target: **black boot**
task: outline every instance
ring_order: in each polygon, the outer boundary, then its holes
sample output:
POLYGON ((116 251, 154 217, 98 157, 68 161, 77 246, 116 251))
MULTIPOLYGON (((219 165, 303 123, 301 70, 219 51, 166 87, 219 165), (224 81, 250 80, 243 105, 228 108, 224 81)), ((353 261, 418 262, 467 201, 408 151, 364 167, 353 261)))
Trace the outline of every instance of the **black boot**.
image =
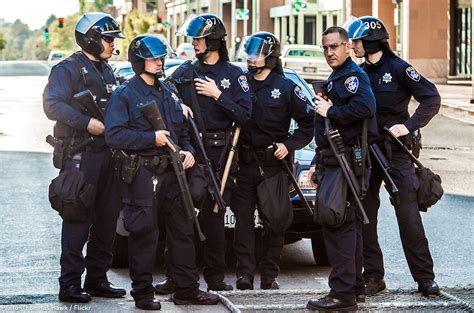
POLYGON ((422 293, 425 297, 431 296, 435 296, 440 295, 440 291, 439 287, 435 281, 431 280, 424 280, 426 281, 418 282, 418 291, 422 293))
POLYGON ((211 291, 209 290, 216 291, 228 291, 233 290, 233 286, 228 284, 223 281, 219 281, 221 282, 208 282, 208 286, 207 291, 211 291))
POLYGON ((236 282, 236 288, 240 290, 252 290, 254 289, 253 284, 253 277, 248 274, 244 274, 238 278, 236 282))
POLYGON ((161 309, 161 305, 159 301, 153 297, 145 297, 147 298, 137 299, 135 301, 135 306, 140 309, 145 310, 159 310, 161 309))
POLYGON ((383 279, 376 279, 372 277, 370 278, 368 278, 365 284, 365 294, 368 295, 375 295, 382 291, 386 289, 386 285, 383 279))
POLYGON ((64 302, 79 303, 86 303, 90 301, 91 301, 91 295, 83 290, 80 286, 76 285, 69 285, 71 286, 64 287, 60 287, 59 295, 58 296, 59 300, 64 302))
POLYGON ((84 290, 92 296, 96 297, 115 298, 123 297, 126 293, 126 289, 116 287, 110 281, 95 282, 86 278, 84 285, 84 290))
POLYGON ((176 288, 174 283, 170 278, 166 278, 165 280, 159 283, 155 286, 155 292, 158 294, 164 295, 174 293, 176 288))
POLYGON ((358 309, 356 300, 350 301, 345 301, 341 300, 328 296, 317 300, 310 300, 307 305, 306 308, 313 311, 353 311, 358 309))
POLYGON ((279 283, 273 278, 263 278, 261 279, 260 288, 265 290, 272 289, 274 290, 279 289, 279 283))
POLYGON ((186 298, 176 298, 175 294, 172 297, 173 302, 177 305, 216 305, 220 300, 219 296, 211 293, 200 290, 198 290, 198 292, 194 297, 186 298))

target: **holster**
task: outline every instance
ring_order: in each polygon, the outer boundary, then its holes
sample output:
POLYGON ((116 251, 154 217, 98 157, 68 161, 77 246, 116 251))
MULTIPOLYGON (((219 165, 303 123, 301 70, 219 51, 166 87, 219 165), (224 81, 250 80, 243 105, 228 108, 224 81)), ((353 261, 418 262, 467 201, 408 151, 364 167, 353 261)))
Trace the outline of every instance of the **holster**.
POLYGON ((271 147, 264 149, 257 149, 247 145, 243 145, 239 147, 239 160, 244 164, 260 163, 263 165, 279 164, 278 161, 274 155, 275 148, 271 147))
POLYGON ((144 167, 151 172, 157 175, 161 174, 165 172, 169 165, 169 157, 165 155, 157 156, 152 156, 148 157, 142 156, 135 154, 128 154, 123 151, 120 151, 120 176, 123 182, 127 184, 132 184, 140 167, 144 167))

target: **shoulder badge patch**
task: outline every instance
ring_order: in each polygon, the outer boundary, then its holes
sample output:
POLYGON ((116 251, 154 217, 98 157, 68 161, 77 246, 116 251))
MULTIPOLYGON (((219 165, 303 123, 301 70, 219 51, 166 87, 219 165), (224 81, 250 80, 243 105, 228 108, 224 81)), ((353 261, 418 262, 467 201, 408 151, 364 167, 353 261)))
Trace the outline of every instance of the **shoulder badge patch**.
POLYGON ((299 86, 295 86, 294 91, 294 92, 298 98, 299 98, 303 101, 307 101, 307 98, 306 97, 299 86))
POLYGON ((327 92, 330 92, 332 90, 333 86, 333 82, 331 81, 330 81, 327 86, 327 92))
POLYGON ((249 85, 247 79, 245 75, 241 75, 240 77, 239 75, 238 81, 241 87, 244 92, 248 92, 249 90, 249 85))
POLYGON ((411 66, 410 66, 408 67, 407 67, 405 71, 406 71, 407 75, 414 81, 416 82, 420 81, 421 77, 419 73, 416 70, 416 69, 411 66))
POLYGON ((351 76, 345 80, 344 84, 347 90, 351 93, 356 93, 358 88, 359 84, 358 78, 355 76, 351 76))

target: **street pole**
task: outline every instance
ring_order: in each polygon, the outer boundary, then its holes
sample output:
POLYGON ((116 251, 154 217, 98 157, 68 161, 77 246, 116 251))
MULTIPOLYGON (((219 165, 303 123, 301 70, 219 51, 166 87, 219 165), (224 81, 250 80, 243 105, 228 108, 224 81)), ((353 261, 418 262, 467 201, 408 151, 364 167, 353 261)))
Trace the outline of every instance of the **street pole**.
MULTIPOLYGON (((470 103, 474 103, 474 76, 473 72, 474 68, 473 64, 474 60, 474 53, 473 48, 474 46, 472 37, 472 35, 470 39, 471 51, 471 86, 472 94, 471 98, 470 103)), ((471 14, 471 31, 474 26, 474 14, 471 14)), ((474 10, 474 0, 471 0, 471 12, 473 12, 474 10)))
POLYGON ((237 35, 237 28, 236 9, 236 2, 237 1, 233 0, 231 2, 231 49, 232 58, 230 59, 234 60, 235 54, 236 53, 235 48, 235 39, 237 35))
MULTIPOLYGON (((248 18, 243 21, 243 31, 242 39, 243 41, 243 37, 244 39, 246 35, 247 37, 248 31, 248 18)), ((245 10, 248 9, 248 0, 244 0, 243 5, 245 10)))

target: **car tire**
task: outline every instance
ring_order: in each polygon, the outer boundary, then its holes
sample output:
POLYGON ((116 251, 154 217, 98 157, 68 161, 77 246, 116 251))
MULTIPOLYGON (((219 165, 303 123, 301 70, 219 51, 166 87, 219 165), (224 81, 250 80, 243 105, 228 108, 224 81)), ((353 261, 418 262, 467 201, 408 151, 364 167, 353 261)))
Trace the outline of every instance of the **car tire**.
POLYGON ((330 266, 329 260, 328 259, 325 245, 324 241, 322 237, 313 237, 315 238, 311 238, 311 243, 313 255, 315 261, 318 266, 330 266))
POLYGON ((116 234, 114 242, 112 249, 113 258, 112 259, 112 267, 115 268, 123 268, 128 267, 128 237, 119 235, 120 234, 116 234))

